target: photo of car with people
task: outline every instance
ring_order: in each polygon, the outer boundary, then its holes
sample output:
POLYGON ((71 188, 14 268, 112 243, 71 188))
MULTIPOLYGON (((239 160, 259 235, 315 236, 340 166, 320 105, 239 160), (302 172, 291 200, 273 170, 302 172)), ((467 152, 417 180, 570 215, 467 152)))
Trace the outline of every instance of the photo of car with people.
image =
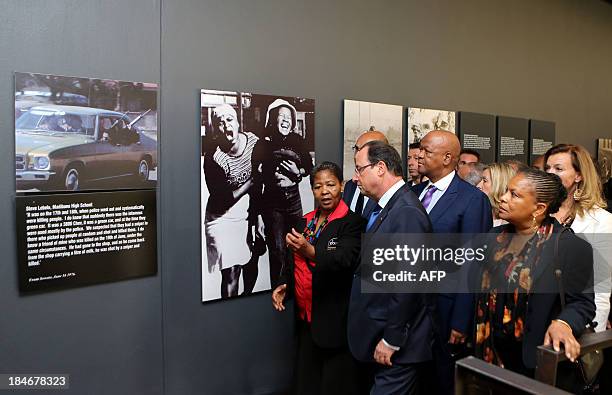
POLYGON ((87 79, 72 77, 60 77, 23 73, 16 73, 15 108, 23 109, 21 97, 28 102, 27 109, 15 117, 15 171, 17 192, 64 191, 155 188, 157 181, 157 133, 156 84, 131 83, 111 80, 93 80, 88 86, 87 79), (33 85, 37 92, 44 92, 45 85, 52 80, 53 89, 46 87, 50 91, 61 91, 61 94, 51 94, 23 95, 17 89, 33 85), (83 97, 96 106, 57 104, 65 102, 68 95, 83 97), (45 98, 37 104, 31 102, 38 97, 45 98))

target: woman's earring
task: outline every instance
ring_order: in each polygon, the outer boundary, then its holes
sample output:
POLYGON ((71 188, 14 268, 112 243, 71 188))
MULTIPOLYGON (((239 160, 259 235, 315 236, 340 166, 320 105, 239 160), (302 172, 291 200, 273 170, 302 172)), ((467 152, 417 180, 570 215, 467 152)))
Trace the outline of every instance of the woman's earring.
POLYGON ((533 229, 537 229, 538 228, 537 223, 536 216, 534 215, 532 215, 532 227, 533 229))
POLYGON ((573 194, 573 198, 575 201, 579 201, 581 197, 582 193, 582 192, 578 187, 574 190, 573 194))

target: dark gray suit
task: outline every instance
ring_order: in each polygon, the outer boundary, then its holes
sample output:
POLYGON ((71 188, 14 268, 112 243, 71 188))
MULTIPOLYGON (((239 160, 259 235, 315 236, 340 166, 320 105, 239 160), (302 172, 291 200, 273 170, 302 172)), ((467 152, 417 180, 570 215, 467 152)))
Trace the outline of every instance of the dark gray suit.
MULTIPOLYGON (((431 313, 435 308, 430 296, 423 294, 362 294, 360 270, 354 276, 349 307, 348 328, 349 347, 354 357, 363 362, 374 362, 373 356, 376 345, 383 338, 391 345, 401 347, 392 356, 393 367, 385 367, 377 364, 375 394, 412 392, 415 388, 405 383, 416 383, 416 368, 414 364, 431 360, 432 352, 433 331, 431 313), (400 387, 394 385, 399 382, 404 383, 400 387)), ((418 199, 408 186, 404 185, 393 195, 367 233, 410 233, 431 232, 432 228, 426 212, 418 199)))

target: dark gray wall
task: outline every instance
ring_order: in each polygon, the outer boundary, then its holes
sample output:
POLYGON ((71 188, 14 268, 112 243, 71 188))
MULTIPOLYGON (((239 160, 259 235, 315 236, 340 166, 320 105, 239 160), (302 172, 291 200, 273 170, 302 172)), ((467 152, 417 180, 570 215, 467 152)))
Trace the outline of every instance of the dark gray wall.
POLYGON ((200 303, 199 145, 199 87, 316 98, 317 160, 341 160, 342 98, 479 112, 556 121, 557 141, 575 141, 594 151, 596 137, 610 137, 612 75, 612 6, 599 0, 473 1, 431 0, 426 2, 350 0, 322 1, 241 0, 231 1, 171 0, 99 1, 88 0, 20 1, 0 0, 0 130, 4 136, 0 149, 4 164, 0 169, 1 250, 4 257, 0 266, 0 370, 71 372, 73 393, 128 394, 142 393, 193 394, 239 394, 272 392, 286 387, 291 369, 291 315, 272 312, 269 294, 204 305, 200 303), (160 276, 28 297, 17 296, 13 177, 12 74, 13 70, 161 82, 160 249, 160 276))
MULTIPOLYGON (((158 82, 160 73, 159 27, 160 5, 159 0, 136 0, 127 2, 119 0, 91 1, 0 1, 0 157, 2 161, 0 168, 0 252, 0 373, 67 373, 71 375, 70 390, 65 394, 163 394, 161 280, 159 276, 56 292, 20 297, 17 287, 14 163, 13 71, 26 71, 75 76, 92 76, 115 79, 158 82)), ((43 391, 31 391, 37 395, 43 391)))

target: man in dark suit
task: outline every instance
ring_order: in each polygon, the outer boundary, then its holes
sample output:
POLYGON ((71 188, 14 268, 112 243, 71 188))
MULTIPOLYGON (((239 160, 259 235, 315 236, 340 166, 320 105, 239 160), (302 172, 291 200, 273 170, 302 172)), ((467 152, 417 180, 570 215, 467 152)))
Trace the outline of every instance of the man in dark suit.
MULTIPOLYGON (((447 131, 437 130, 428 133, 421 141, 421 150, 419 156, 419 172, 430 180, 413 188, 428 213, 435 233, 486 233, 492 228, 492 210, 487 196, 475 187, 461 179, 455 171, 460 156, 460 143, 455 134, 447 131)), ((451 349, 459 347, 465 342, 472 324, 474 300, 472 294, 462 293, 460 294, 439 294, 437 300, 437 320, 435 352, 436 380, 431 384, 436 384, 439 393, 452 395, 454 380, 454 362, 451 355, 451 349)))
MULTIPOLYGON (((363 195, 353 180, 349 180, 344 184, 343 195, 343 200, 352 211, 362 215, 363 217, 367 219, 376 206, 376 202, 363 195)), ((388 141, 386 137, 382 132, 374 130, 369 130, 362 133, 357 139, 355 144, 352 148, 355 153, 359 151, 364 145, 370 141, 381 141, 388 144, 388 141)))
MULTIPOLYGON (((432 322, 430 312, 435 308, 426 294, 392 293, 379 294, 361 293, 361 271, 358 269, 353 280, 349 309, 348 328, 349 347, 354 357, 360 361, 372 365, 374 372, 374 382, 370 393, 375 395, 390 394, 414 394, 417 390, 417 379, 425 362, 431 360, 433 335, 432 322)), ((371 233, 410 233, 431 232, 431 225, 426 213, 419 201, 403 180, 401 158, 395 149, 389 145, 378 141, 371 141, 363 146, 355 155, 355 173, 353 180, 364 195, 377 202, 377 207, 369 217, 366 232, 371 233)))

